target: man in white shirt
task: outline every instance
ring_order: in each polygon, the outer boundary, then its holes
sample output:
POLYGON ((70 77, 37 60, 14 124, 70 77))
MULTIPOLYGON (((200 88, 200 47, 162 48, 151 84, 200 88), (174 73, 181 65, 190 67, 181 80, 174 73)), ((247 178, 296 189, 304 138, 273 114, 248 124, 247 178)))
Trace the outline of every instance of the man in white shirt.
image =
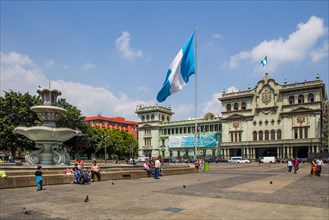
POLYGON ((154 179, 160 179, 159 176, 161 165, 161 161, 160 163, 159 157, 158 157, 155 162, 154 168, 155 166, 154 175, 154 179))

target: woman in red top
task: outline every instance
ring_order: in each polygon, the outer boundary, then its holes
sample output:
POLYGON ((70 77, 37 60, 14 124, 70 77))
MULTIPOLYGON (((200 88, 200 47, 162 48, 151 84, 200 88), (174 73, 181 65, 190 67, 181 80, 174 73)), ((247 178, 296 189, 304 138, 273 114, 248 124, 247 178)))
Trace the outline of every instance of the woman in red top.
POLYGON ((311 176, 315 176, 316 172, 317 165, 316 162, 315 157, 311 163, 311 176))

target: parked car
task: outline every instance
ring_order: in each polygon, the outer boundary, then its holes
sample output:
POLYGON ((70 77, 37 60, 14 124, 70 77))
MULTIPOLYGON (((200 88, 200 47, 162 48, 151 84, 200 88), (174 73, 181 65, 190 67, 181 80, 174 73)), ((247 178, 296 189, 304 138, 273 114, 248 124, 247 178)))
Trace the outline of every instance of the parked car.
POLYGON ((246 159, 244 159, 244 158, 240 156, 235 156, 237 157, 231 157, 230 160, 227 161, 230 163, 250 163, 250 160, 246 159))
POLYGON ((213 156, 206 156, 202 158, 203 161, 207 163, 218 163, 217 157, 213 156))

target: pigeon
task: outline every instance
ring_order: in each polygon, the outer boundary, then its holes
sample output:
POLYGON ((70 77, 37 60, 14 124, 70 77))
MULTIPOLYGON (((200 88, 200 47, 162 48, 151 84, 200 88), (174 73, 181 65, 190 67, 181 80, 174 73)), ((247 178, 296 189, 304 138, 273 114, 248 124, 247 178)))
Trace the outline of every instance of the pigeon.
POLYGON ((88 195, 87 195, 84 201, 85 202, 89 202, 89 198, 88 195))
POLYGON ((114 182, 112 182, 112 185, 114 185, 114 182))
POLYGON ((272 184, 272 181, 270 181, 270 184, 272 184))
POLYGON ((23 209, 24 214, 31 214, 31 210, 27 210, 24 206, 23 209))
POLYGON ((186 188, 186 185, 183 185, 183 188, 186 188))

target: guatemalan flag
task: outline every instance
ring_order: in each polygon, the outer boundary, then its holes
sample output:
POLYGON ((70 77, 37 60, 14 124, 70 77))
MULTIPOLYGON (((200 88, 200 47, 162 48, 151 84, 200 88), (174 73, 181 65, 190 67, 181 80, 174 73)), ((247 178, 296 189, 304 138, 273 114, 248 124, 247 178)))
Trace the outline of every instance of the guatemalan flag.
POLYGON ((263 60, 262 59, 261 63, 263 66, 267 65, 267 56, 265 56, 263 60))
POLYGON ((194 43, 194 33, 193 33, 183 47, 178 53, 172 62, 169 68, 167 73, 166 78, 161 89, 158 94, 157 97, 158 102, 162 102, 166 100, 167 97, 181 90, 189 81, 189 77, 195 73, 195 66, 194 43))

